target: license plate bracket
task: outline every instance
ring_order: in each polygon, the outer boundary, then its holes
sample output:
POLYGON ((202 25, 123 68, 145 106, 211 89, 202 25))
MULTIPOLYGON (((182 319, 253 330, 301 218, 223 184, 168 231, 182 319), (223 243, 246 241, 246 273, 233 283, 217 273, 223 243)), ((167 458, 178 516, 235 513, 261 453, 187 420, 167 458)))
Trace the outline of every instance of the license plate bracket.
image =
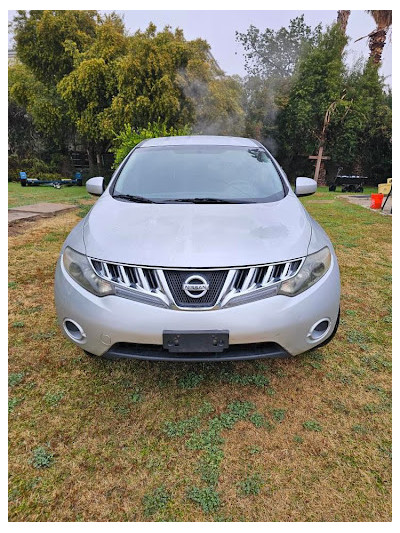
POLYGON ((163 348, 172 353, 214 353, 221 352, 229 347, 229 330, 214 330, 192 331, 179 331, 165 330, 163 333, 163 348))

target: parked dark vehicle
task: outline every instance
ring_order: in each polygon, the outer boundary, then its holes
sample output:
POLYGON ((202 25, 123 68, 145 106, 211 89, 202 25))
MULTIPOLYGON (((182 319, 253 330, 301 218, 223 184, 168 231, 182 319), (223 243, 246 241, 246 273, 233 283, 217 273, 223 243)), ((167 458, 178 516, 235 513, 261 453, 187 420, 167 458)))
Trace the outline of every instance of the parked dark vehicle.
POLYGON ((353 175, 342 175, 341 173, 343 169, 339 166, 337 173, 333 182, 329 186, 329 191, 334 192, 338 186, 342 186, 341 192, 363 192, 364 188, 364 184, 368 178, 363 176, 353 175))

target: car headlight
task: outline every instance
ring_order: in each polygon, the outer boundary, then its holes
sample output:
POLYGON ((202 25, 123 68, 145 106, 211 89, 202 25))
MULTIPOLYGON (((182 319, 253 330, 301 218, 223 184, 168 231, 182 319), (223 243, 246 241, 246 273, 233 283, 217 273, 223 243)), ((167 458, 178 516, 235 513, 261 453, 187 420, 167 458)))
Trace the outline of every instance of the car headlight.
POLYGON ((111 283, 99 277, 94 271, 85 255, 77 252, 70 247, 66 247, 63 254, 63 263, 65 268, 71 277, 80 285, 90 292, 98 296, 105 296, 110 294, 114 294, 114 288, 111 283))
POLYGON ((330 251, 328 247, 321 248, 321 250, 306 257, 305 261, 297 274, 293 277, 285 281, 283 281, 279 290, 279 294, 290 296, 296 296, 313 285, 326 274, 329 268, 332 260, 330 251))

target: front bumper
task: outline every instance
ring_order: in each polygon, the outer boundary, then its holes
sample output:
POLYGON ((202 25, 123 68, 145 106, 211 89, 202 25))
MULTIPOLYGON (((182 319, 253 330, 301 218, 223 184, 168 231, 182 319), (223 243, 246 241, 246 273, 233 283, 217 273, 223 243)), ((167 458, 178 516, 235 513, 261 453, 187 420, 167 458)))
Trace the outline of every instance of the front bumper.
POLYGON ((80 325, 85 335, 81 341, 70 339, 87 352, 97 355, 132 357, 161 360, 200 360, 195 354, 177 358, 165 350, 161 350, 164 330, 194 331, 213 330, 228 330, 230 347, 237 355, 230 357, 229 350, 215 356, 211 355, 203 360, 226 360, 291 355, 298 355, 323 343, 334 333, 339 313, 340 287, 339 270, 335 256, 326 275, 309 289, 294 297, 279 295, 239 306, 209 311, 184 311, 160 308, 115 296, 97 297, 81 287, 69 276, 60 260, 57 264, 55 280, 55 300, 59 324, 65 335, 64 320, 69 319, 80 325), (329 322, 329 326, 321 337, 315 340, 309 334, 312 327, 323 318, 329 322), (264 343, 264 353, 256 350, 253 357, 240 356, 240 348, 233 345, 259 345, 264 343), (146 349, 139 350, 136 345, 154 345, 159 357, 146 356, 146 349), (265 348, 267 342, 271 350, 265 348))

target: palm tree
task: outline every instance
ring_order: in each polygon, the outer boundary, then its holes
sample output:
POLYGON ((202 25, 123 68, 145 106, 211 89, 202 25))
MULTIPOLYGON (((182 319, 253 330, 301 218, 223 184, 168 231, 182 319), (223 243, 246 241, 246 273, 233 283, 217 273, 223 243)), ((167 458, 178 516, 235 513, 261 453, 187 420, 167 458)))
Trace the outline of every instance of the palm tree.
POLYGON ((377 26, 375 30, 368 35, 369 39, 370 57, 374 63, 378 66, 380 65, 382 56, 383 49, 386 43, 386 35, 392 24, 392 10, 366 10, 374 19, 377 26))
POLYGON ((337 22, 340 26, 341 30, 345 33, 347 28, 348 19, 350 15, 350 10, 338 10, 337 13, 337 22))

